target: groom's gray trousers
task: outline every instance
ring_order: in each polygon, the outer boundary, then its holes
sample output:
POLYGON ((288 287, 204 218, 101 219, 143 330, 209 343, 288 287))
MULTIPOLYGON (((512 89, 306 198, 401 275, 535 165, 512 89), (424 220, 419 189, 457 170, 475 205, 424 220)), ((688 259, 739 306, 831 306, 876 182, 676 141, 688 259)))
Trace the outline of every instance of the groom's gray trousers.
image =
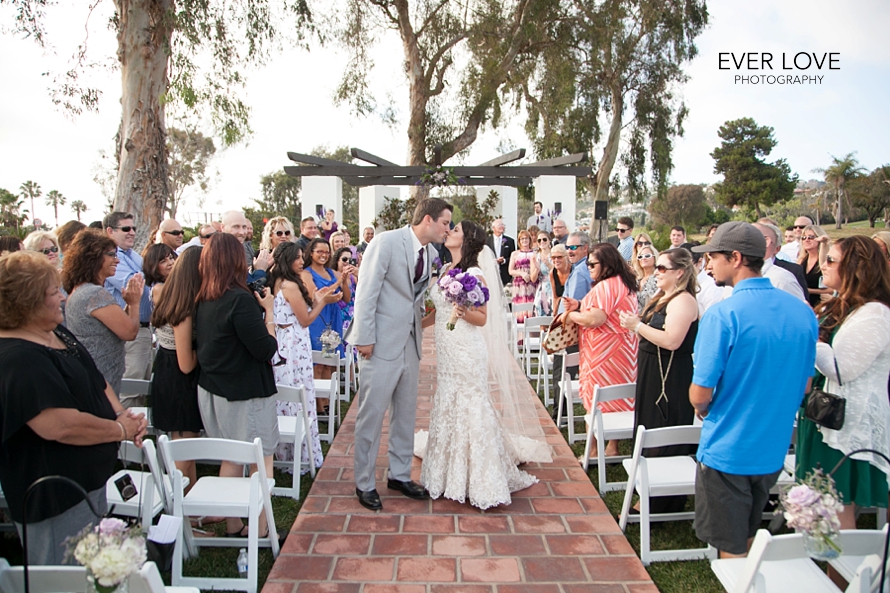
POLYGON ((389 478, 401 481, 410 481, 413 450, 419 368, 419 360, 413 332, 400 352, 384 352, 375 347, 371 358, 360 360, 360 385, 358 393, 359 408, 356 423, 354 441, 354 470, 356 486, 359 490, 366 491, 376 489, 375 466, 380 444, 383 420, 386 410, 390 410, 388 451, 389 461, 389 478))

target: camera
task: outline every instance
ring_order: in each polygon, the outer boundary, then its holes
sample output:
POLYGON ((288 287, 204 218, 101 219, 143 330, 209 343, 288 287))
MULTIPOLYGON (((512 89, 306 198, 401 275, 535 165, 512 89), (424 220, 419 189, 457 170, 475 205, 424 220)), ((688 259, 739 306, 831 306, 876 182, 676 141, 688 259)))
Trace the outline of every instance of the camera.
POLYGON ((349 264, 353 266, 356 266, 357 264, 357 259, 355 258, 350 258, 349 260, 349 264))
POLYGON ((248 289, 257 294, 262 298, 263 296, 263 292, 266 286, 266 278, 260 278, 252 282, 248 283, 248 289))
POLYGON ((137 490, 129 474, 126 474, 114 481, 114 483, 117 489, 120 494, 123 501, 128 501, 137 495, 137 490))

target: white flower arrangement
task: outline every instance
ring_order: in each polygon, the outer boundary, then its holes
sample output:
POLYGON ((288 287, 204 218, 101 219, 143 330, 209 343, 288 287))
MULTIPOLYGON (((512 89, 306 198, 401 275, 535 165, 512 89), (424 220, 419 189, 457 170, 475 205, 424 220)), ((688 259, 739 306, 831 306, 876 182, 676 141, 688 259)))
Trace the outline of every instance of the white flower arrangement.
POLYGON ((835 488, 833 479, 818 469, 810 473, 799 483, 780 493, 781 508, 788 526, 812 538, 818 548, 818 559, 830 559, 838 556, 842 550, 836 541, 840 527, 838 515, 843 509, 842 502, 835 488))
POLYGON ((68 549, 77 561, 87 569, 89 578, 93 578, 96 589, 99 593, 111 593, 132 574, 139 571, 146 560, 146 542, 140 527, 128 527, 124 521, 112 518, 101 519, 98 526, 91 529, 87 527, 78 535, 68 539, 68 549))
POLYGON ((340 335, 335 331, 329 327, 323 331, 319 338, 323 348, 323 355, 328 358, 332 358, 336 356, 336 350, 341 343, 340 335))

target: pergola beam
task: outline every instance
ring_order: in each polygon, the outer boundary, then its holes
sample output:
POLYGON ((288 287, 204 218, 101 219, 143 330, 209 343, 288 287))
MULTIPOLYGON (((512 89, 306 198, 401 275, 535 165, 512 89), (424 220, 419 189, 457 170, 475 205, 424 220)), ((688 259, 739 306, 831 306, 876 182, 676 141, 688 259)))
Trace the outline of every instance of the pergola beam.
MULTIPOLYGON (((407 186, 418 185, 420 180, 420 176, 406 177, 398 177, 392 176, 380 177, 376 176, 372 177, 351 177, 348 176, 340 178, 345 182, 355 187, 362 187, 380 185, 393 186, 402 185, 407 186)), ((498 185, 514 187, 525 187, 532 183, 532 178, 520 177, 494 178, 490 177, 482 177, 478 178, 461 178, 461 183, 448 187, 471 186, 494 186, 498 185)))
POLYGON ((479 166, 499 166, 522 159, 526 155, 526 150, 522 148, 500 156, 480 164, 479 166))
POLYGON ((540 167, 544 166, 549 167, 558 167, 587 161, 587 152, 582 152, 569 155, 535 162, 523 166, 532 167, 540 167))
MULTIPOLYGON (((420 166, 386 166, 364 167, 343 163, 339 163, 335 165, 313 166, 286 166, 284 171, 293 176, 353 176, 357 177, 372 176, 419 177, 428 171, 428 167, 420 166)), ((587 176, 593 170, 589 167, 559 167, 522 165, 513 167, 477 166, 458 166, 450 168, 457 177, 535 177, 546 175, 567 176, 587 176)))
POLYGON ((398 166, 397 164, 360 149, 354 147, 350 149, 350 153, 353 157, 377 166, 398 166))

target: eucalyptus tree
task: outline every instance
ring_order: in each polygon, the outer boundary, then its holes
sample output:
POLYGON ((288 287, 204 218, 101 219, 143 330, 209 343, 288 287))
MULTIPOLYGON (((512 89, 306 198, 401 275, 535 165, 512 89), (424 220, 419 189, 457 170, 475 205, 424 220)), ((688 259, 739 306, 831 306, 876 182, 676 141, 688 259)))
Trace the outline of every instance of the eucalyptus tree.
MULTIPOLYGON (((306 0, 113 0, 114 12, 108 25, 117 38, 116 58, 122 81, 121 122, 116 140, 117 180, 113 208, 134 213, 139 232, 138 243, 144 243, 149 229, 157 226, 162 218, 169 195, 165 110, 171 105, 179 105, 187 112, 199 110, 207 114, 215 132, 226 146, 236 143, 250 133, 248 121, 250 109, 240 95, 245 83, 244 69, 263 64, 283 41, 299 41, 310 22, 310 11, 306 0)), ((99 90, 84 86, 80 75, 87 60, 82 46, 75 57, 78 64, 57 81, 53 101, 75 112, 97 109, 100 96, 99 90)), ((15 16, 12 30, 43 45, 45 41, 44 14, 52 8, 50 0, 0 0, 0 5, 11 5, 15 16)), ((84 21, 96 7, 96 3, 83 3, 84 21)))
POLYGON ((394 123, 393 111, 379 108, 371 89, 371 81, 374 75, 373 47, 381 37, 394 33, 400 37, 403 55, 404 75, 408 93, 407 165, 418 166, 430 163, 433 145, 442 145, 442 160, 446 161, 472 145, 483 125, 496 127, 502 123, 504 90, 531 71, 527 64, 533 63, 541 49, 554 41, 553 28, 561 16, 560 1, 547 0, 342 0, 340 13, 346 16, 336 27, 336 35, 350 59, 336 93, 337 102, 348 104, 355 114, 366 115, 377 112, 394 123))
POLYGON ((188 189, 194 187, 204 194, 209 188, 212 174, 208 171, 208 167, 216 152, 216 148, 212 138, 204 136, 201 132, 193 129, 186 130, 170 127, 167 131, 168 175, 169 193, 165 209, 169 214, 171 218, 176 218, 178 209, 188 189))
POLYGON ((858 161, 855 157, 855 152, 851 152, 839 158, 831 154, 832 164, 826 168, 817 168, 813 171, 822 173, 826 182, 833 186, 836 195, 835 218, 836 219, 835 228, 838 229, 842 228, 843 205, 845 201, 849 204, 849 199, 846 194, 846 183, 861 174, 864 169, 859 165, 858 161))
POLYGON ((58 206, 66 204, 67 198, 62 194, 56 190, 51 190, 46 194, 45 203, 48 206, 52 206, 54 210, 55 225, 58 226, 58 206))
POLYGON ((695 40, 707 24, 708 16, 705 0, 567 0, 565 13, 553 29, 558 42, 544 48, 532 76, 517 82, 527 113, 526 131, 540 157, 553 157, 567 152, 594 151, 602 145, 591 190, 597 200, 608 200, 610 183, 620 180, 613 172, 619 157, 625 171, 625 185, 635 197, 641 197, 646 191, 645 173, 648 165, 658 194, 666 192, 668 175, 673 166, 672 157, 673 139, 683 133, 683 123, 688 111, 678 92, 687 78, 683 66, 698 54, 695 40))

